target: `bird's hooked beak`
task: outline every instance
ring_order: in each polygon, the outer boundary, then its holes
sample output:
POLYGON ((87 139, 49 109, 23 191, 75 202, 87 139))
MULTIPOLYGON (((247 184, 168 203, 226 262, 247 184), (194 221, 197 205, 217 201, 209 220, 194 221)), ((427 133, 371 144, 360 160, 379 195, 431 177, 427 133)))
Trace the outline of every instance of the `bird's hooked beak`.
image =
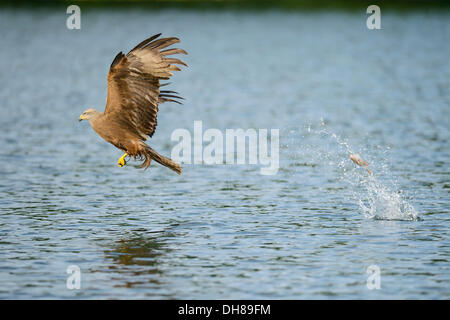
POLYGON ((81 121, 86 119, 87 118, 83 115, 80 115, 78 121, 81 121))

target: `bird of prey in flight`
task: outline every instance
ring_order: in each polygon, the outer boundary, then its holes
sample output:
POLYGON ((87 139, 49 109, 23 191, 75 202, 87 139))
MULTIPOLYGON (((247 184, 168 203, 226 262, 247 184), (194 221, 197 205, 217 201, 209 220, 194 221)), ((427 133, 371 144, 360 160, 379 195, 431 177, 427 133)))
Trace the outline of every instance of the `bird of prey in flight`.
POLYGON ((154 134, 157 123, 158 104, 165 102, 172 102, 181 103, 176 99, 181 99, 176 91, 160 90, 161 87, 169 83, 161 84, 160 80, 167 80, 173 75, 170 71, 182 71, 175 64, 187 66, 183 61, 169 56, 175 54, 187 54, 184 50, 176 48, 164 49, 180 40, 174 37, 164 38, 158 38, 162 34, 157 34, 141 42, 126 55, 121 52, 117 54, 110 67, 107 79, 107 93, 106 106, 104 112, 93 109, 87 109, 80 115, 79 120, 88 120, 95 132, 108 142, 125 152, 123 156, 118 159, 118 165, 122 168, 126 163, 126 157, 132 157, 136 160, 142 161, 140 168, 148 168, 152 159, 164 166, 168 167, 177 173, 181 175, 181 165, 159 154, 144 142, 154 134))

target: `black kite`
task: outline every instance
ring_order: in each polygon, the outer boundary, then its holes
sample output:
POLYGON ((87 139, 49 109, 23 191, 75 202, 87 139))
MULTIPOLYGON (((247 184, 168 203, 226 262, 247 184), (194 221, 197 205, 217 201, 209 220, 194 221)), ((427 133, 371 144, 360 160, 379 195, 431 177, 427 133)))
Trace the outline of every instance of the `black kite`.
POLYGON ((152 159, 176 172, 181 175, 181 166, 173 161, 159 154, 146 144, 147 136, 152 137, 157 125, 158 104, 168 101, 181 103, 175 99, 181 99, 175 91, 160 90, 160 87, 167 84, 160 84, 160 80, 167 80, 173 75, 170 71, 182 71, 175 64, 187 66, 180 59, 166 57, 173 54, 188 54, 183 50, 178 48, 161 50, 180 41, 174 37, 156 39, 162 34, 157 34, 141 42, 126 55, 121 52, 114 59, 110 67, 107 80, 107 97, 105 109, 103 113, 93 109, 88 109, 80 115, 79 120, 88 120, 95 131, 104 139, 126 153, 117 161, 120 167, 126 164, 125 157, 130 156, 142 161, 141 167, 148 168, 152 159))

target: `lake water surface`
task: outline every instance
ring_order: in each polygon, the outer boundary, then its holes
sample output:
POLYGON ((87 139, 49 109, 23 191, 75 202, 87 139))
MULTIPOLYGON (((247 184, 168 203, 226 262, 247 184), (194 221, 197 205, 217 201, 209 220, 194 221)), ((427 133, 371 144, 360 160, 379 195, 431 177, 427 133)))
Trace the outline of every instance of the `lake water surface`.
POLYGON ((56 299, 60 298, 105 299, 317 299, 450 299, 450 146, 449 115, 450 93, 450 13, 383 13, 381 30, 367 30, 365 13, 188 11, 86 11, 82 10, 82 30, 67 30, 65 10, 0 10, 1 49, 0 54, 0 299, 56 299), (182 39, 178 46, 189 52, 185 59, 189 67, 174 76, 171 87, 186 99, 183 106, 167 103, 160 107, 157 131, 149 144, 167 157, 176 143, 169 138, 177 127, 193 131, 194 120, 202 120, 204 128, 280 129, 280 169, 276 175, 260 175, 260 165, 185 165, 181 177, 155 163, 144 173, 132 163, 120 169, 115 163, 122 153, 98 137, 86 122, 76 121, 82 111, 90 106, 103 110, 106 93, 106 74, 112 60, 118 51, 127 51, 148 36, 159 32, 182 39), (76 265, 81 269, 81 289, 66 289, 67 266, 76 265), (381 273, 381 289, 369 290, 367 267, 377 265, 381 273), (350 153, 358 153, 371 164, 372 176, 349 160, 350 153))

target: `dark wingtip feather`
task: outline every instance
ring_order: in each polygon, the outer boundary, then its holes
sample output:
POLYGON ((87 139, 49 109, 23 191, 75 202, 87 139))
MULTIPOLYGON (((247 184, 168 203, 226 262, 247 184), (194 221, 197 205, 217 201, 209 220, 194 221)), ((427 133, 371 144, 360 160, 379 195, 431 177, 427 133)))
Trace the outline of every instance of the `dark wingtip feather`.
POLYGON ((125 55, 121 52, 119 52, 114 59, 110 67, 111 68, 118 64, 122 59, 124 56, 125 55))
POLYGON ((180 41, 178 38, 174 37, 170 37, 168 38, 163 38, 153 41, 152 42, 145 45, 145 48, 154 48, 160 50, 175 43, 179 43, 180 41))
POLYGON ((160 97, 166 98, 165 97, 180 99, 184 100, 184 98, 176 95, 169 94, 163 93, 164 94, 160 94, 160 97))
POLYGON ((137 45, 131 50, 129 51, 131 52, 146 45, 152 41, 158 38, 163 33, 159 33, 155 35, 146 39, 141 42, 137 45))
POLYGON ((183 103, 179 101, 172 99, 165 99, 165 101, 170 102, 174 102, 178 104, 183 105, 183 103))

